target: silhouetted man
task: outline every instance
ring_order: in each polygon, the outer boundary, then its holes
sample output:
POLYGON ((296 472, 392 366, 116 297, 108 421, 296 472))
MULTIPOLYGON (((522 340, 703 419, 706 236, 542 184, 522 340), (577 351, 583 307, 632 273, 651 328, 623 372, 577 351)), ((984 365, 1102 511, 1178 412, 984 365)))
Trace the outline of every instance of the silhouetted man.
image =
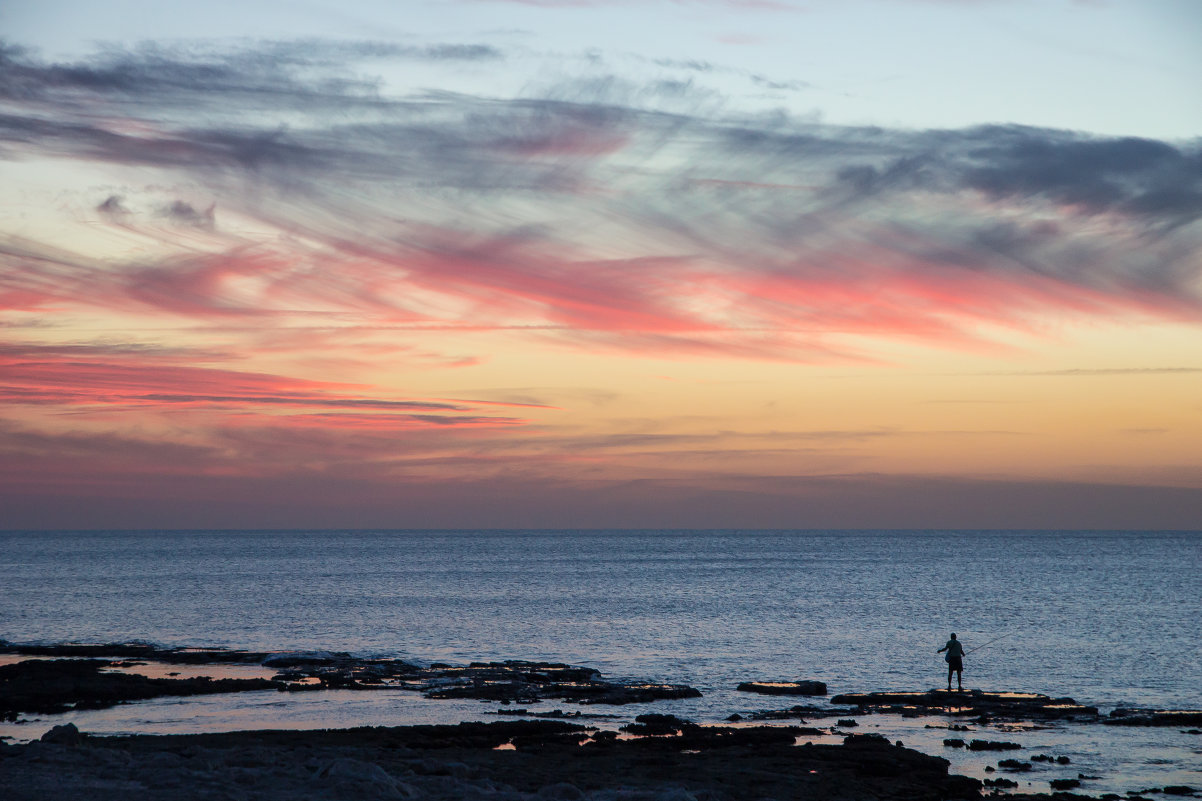
POLYGON ((936 652, 946 652, 945 660, 948 665, 948 691, 952 689, 951 685, 953 672, 956 674, 958 689, 962 691, 962 677, 964 649, 955 633, 951 633, 950 638, 946 645, 936 652))

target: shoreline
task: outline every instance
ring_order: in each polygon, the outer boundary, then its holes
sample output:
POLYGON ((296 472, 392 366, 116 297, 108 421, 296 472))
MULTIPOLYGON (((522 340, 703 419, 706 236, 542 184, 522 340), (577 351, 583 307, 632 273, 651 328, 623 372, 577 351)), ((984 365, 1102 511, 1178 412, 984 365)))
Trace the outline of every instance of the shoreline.
MULTIPOLYGON (((477 772, 518 800, 558 782, 574 786, 565 797, 612 798, 614 793, 668 792, 676 779, 694 781, 680 798, 743 798, 713 771, 769 775, 778 786, 805 784, 812 799, 855 785, 857 797, 884 797, 904 786, 911 797, 974 797, 982 791, 1018 798, 1079 793, 1081 798, 1126 799, 1193 795, 1202 778, 1195 756, 1177 768, 1145 769, 1121 788, 1095 764, 1065 755, 1063 734, 1108 731, 1112 743, 1155 743, 1175 738, 1176 753, 1200 754, 1201 735, 1202 710, 1113 710, 1108 714, 1069 698, 1017 692, 945 691, 842 693, 827 698, 822 682, 749 680, 738 695, 775 706, 698 723, 651 709, 680 713, 699 692, 685 686, 608 680, 589 667, 520 661, 417 665, 400 660, 355 658, 338 652, 270 653, 197 648, 165 649, 143 644, 71 644, 24 646, 0 641, 0 652, 13 664, 0 664, 0 716, 9 715, 9 732, 48 713, 55 722, 76 718, 82 729, 107 711, 131 710, 129 733, 89 733, 61 724, 31 743, 0 745, 0 782, 34 796, 56 776, 83 796, 103 797, 104 787, 205 787, 226 789, 172 797, 302 798, 303 788, 327 775, 311 759, 377 761, 356 769, 379 778, 381 797, 439 797, 429 790, 385 792, 388 787, 425 783, 408 766, 389 763, 386 752, 402 747, 436 761, 462 750, 455 762, 477 764, 477 772), (371 726, 371 718, 342 717, 356 723, 286 725, 286 711, 310 703, 344 705, 352 697, 358 709, 408 699, 462 713, 455 723, 414 723, 412 718, 371 726), (195 714, 199 703, 234 714, 207 718, 208 732, 154 733, 144 715, 163 701, 175 716, 195 714), (923 778, 921 785, 876 786, 876 772, 909 763, 923 778), (525 765, 549 782, 531 790, 496 748, 522 752, 525 765), (226 793, 231 775, 253 789, 266 781, 293 787, 292 795, 274 795, 261 787, 241 796, 226 793), (278 711, 256 718, 239 717, 238 704, 258 704, 278 711), (821 754, 830 763, 799 775, 794 767, 821 754), (244 750, 266 749, 257 768, 241 764, 244 750), (182 756, 180 749, 210 749, 201 761, 182 756), (658 764, 657 772, 639 774, 628 763, 658 764), (831 764, 839 764, 839 781, 810 779, 829 774, 831 764), (284 776, 267 767, 291 764, 284 776), (624 777, 635 784, 616 785, 613 777, 624 777)), ((470 782, 459 790, 480 795, 470 782)))
POLYGON ((497 801, 609 799, 690 801, 765 798, 867 798, 927 801, 980 797, 980 782, 947 772, 948 761, 889 743, 874 735, 850 735, 842 745, 794 746, 795 732, 788 727, 704 728, 624 739, 616 733, 561 721, 505 721, 492 723, 309 731, 253 731, 216 734, 90 737, 64 725, 41 741, 21 746, 0 746, 0 777, 16 801, 57 795, 84 796, 100 801, 130 797, 193 799, 425 798, 432 799, 491 798, 497 801))

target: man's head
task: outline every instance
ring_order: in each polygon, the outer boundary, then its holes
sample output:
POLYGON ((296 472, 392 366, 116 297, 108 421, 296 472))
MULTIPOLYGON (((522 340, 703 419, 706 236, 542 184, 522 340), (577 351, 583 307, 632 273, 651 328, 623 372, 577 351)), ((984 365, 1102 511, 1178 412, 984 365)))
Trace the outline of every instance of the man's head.
POLYGON ((956 633, 951 633, 950 638, 954 641, 957 637, 956 633))

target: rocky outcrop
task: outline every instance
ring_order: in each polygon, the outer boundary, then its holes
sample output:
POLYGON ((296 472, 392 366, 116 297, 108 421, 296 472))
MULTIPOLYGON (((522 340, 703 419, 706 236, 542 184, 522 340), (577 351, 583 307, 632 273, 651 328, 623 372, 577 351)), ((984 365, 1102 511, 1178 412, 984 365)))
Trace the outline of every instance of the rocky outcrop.
POLYGON ((136 642, 95 644, 90 643, 22 644, 0 640, 0 654, 17 654, 31 656, 74 658, 117 658, 151 660, 173 664, 258 664, 270 656, 271 652, 259 652, 212 648, 162 648, 148 643, 136 642))
POLYGON ((797 720, 804 723, 806 719, 819 719, 835 717, 848 717, 857 713, 857 708, 820 707, 809 705, 796 705, 787 709, 781 710, 765 710, 753 712, 748 715, 749 719, 758 721, 781 720, 797 720))
POLYGON ((7 801, 83 797, 96 801, 121 801, 141 797, 169 797, 183 801, 219 798, 252 798, 264 801, 338 798, 443 800, 486 797, 498 801, 597 801, 619 798, 629 801, 766 798, 802 798, 820 801, 855 798, 928 801, 979 797, 980 782, 948 774, 948 762, 872 738, 856 737, 844 745, 795 746, 787 728, 690 727, 679 735, 624 739, 590 736, 582 727, 559 721, 507 721, 498 723, 302 732, 248 732, 214 735, 114 737, 89 737, 78 747, 41 743, 0 748, 0 781, 7 801))
POLYGON ((929 690, 925 692, 888 692, 852 693, 837 695, 831 699, 831 703, 853 705, 861 710, 881 713, 916 714, 939 712, 960 716, 1009 720, 1075 720, 1090 721, 1098 719, 1098 708, 1091 706, 1081 705, 1071 698, 1055 698, 1037 693, 929 690))
POLYGON ((470 698, 508 702, 531 703, 546 699, 558 699, 573 703, 618 705, 650 702, 655 700, 700 697, 700 691, 686 685, 641 683, 633 682, 625 683, 602 680, 597 670, 561 664, 507 661, 486 663, 473 663, 466 668, 442 667, 419 673, 415 678, 424 681, 421 692, 429 698, 470 698))
POLYGON ((827 687, 824 682, 812 680, 803 681, 757 681, 745 682, 738 684, 736 689, 740 691, 768 695, 784 695, 823 696, 827 694, 827 687))
MULTIPOLYGON (((341 653, 311 652, 273 655, 263 662, 282 669, 272 678, 152 678, 132 672, 112 672, 110 667, 130 668, 145 662, 81 658, 28 660, 12 665, 0 666, 0 719, 15 720, 20 713, 54 713, 76 708, 101 708, 120 703, 164 696, 178 696, 271 689, 294 692, 340 689, 367 690, 389 688, 420 692, 430 698, 468 698, 509 703, 532 703, 551 698, 571 703, 618 705, 701 696, 699 691, 687 685, 608 681, 594 669, 563 664, 521 661, 477 662, 467 666, 437 665, 423 667, 398 659, 358 659, 341 653)), ((243 659, 223 652, 229 663, 243 659)))
POLYGON ((153 678, 123 673, 102 672, 111 664, 103 660, 81 659, 29 660, 15 664, 0 666, 0 719, 16 720, 19 713, 59 713, 74 709, 92 709, 109 707, 120 703, 164 696, 182 696, 283 688, 281 683, 263 679, 211 679, 206 677, 185 679, 153 678))
POLYGON ((1114 710, 1102 722, 1108 725, 1129 726, 1174 726, 1202 724, 1202 710, 1164 710, 1119 708, 1114 710))

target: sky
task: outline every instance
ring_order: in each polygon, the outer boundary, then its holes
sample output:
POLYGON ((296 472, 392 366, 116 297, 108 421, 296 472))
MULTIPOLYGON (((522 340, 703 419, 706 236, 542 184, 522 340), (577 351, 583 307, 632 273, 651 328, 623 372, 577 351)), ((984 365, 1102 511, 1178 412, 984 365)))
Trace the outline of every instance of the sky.
POLYGON ((204 4, 133 0, 10 0, 0 5, 0 528, 1202 528, 1202 22, 1202 3, 1178 0, 213 0, 204 4))

